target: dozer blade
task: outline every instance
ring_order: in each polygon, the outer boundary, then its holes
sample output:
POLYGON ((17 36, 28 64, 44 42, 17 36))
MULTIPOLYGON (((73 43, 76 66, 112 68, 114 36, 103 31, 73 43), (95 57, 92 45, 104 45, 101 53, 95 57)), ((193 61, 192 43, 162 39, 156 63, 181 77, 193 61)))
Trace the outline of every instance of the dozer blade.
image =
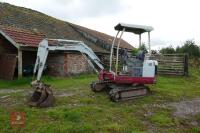
POLYGON ((99 92, 106 89, 111 82, 112 84, 112 81, 107 80, 105 81, 100 81, 92 82, 90 85, 91 90, 95 92, 99 92))
POLYGON ((35 82, 31 84, 33 85, 32 86, 36 89, 29 100, 28 103, 31 107, 50 107, 54 105, 55 101, 55 96, 54 98, 52 90, 50 86, 42 83, 40 82, 35 82))
POLYGON ((105 87, 106 89, 106 84, 102 82, 92 82, 92 84, 90 84, 91 90, 95 92, 99 92, 103 90, 105 87))

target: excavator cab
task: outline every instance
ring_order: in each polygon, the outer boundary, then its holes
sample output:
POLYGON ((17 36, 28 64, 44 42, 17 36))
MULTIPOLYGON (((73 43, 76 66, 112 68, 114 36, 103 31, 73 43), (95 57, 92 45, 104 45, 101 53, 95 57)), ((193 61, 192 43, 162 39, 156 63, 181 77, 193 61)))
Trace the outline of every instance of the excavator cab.
POLYGON ((96 92, 108 89, 110 90, 109 93, 111 100, 116 102, 117 101, 130 99, 134 99, 134 98, 147 95, 149 92, 149 90, 146 84, 155 84, 156 82, 156 69, 158 64, 156 60, 150 60, 149 58, 151 53, 150 40, 150 33, 153 29, 153 27, 149 26, 136 25, 120 23, 119 24, 115 26, 115 30, 117 30, 117 34, 113 40, 112 46, 111 46, 109 71, 102 70, 99 75, 99 81, 93 82, 92 81, 91 87, 92 91, 96 92), (120 52, 120 44, 122 36, 124 32, 130 32, 139 35, 139 44, 141 47, 141 35, 147 31, 148 35, 149 54, 145 54, 142 50, 136 57, 132 58, 128 57, 127 56, 126 52, 120 52), (114 49, 116 49, 116 60, 115 65, 113 71, 113 57, 114 49), (119 71, 119 61, 121 57, 123 69, 119 71), (126 53, 123 55, 119 56, 119 53, 126 53), (119 33, 120 35, 118 39, 118 37, 119 33))
MULTIPOLYGON (((149 26, 136 25, 130 24, 119 23, 119 24, 115 26, 115 30, 117 30, 118 31, 116 36, 113 41, 112 48, 111 46, 110 61, 110 67, 109 71, 112 71, 113 53, 114 48, 118 48, 116 49, 117 53, 116 51, 116 58, 115 71, 116 75, 118 71, 119 53, 120 49, 120 45, 121 39, 124 33, 124 32, 128 32, 133 33, 137 35, 139 35, 139 48, 141 45, 141 37, 143 33, 147 32, 148 34, 148 41, 149 55, 151 52, 150 37, 150 33, 153 29, 153 27, 149 26), (118 38, 118 36, 120 34, 119 40, 118 41, 116 46, 116 38, 118 38)), ((139 51, 139 52, 136 57, 143 62, 145 58, 145 51, 139 51)), ((146 58, 148 58, 148 55, 146 55, 146 58)), ((133 60, 132 62, 134 62, 133 60)))

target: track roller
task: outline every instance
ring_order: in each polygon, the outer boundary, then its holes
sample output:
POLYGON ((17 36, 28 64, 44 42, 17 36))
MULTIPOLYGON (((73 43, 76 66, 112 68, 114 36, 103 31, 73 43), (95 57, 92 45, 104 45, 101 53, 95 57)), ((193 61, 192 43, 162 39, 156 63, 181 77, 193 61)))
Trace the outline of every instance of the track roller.
POLYGON ((116 102, 118 102, 120 99, 119 89, 111 89, 109 93, 111 101, 116 102))

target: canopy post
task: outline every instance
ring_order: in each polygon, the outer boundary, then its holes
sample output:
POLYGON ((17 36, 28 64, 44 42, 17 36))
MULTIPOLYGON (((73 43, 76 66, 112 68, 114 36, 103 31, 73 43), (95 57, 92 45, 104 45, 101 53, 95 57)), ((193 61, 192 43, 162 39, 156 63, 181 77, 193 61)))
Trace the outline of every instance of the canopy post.
POLYGON ((139 49, 141 46, 141 34, 139 34, 139 49))
POLYGON ((151 50, 150 37, 150 32, 148 32, 148 39, 149 51, 150 56, 151 54, 151 50))
POLYGON ((115 43, 115 41, 120 31, 118 31, 114 39, 113 40, 111 48, 110 57, 110 66, 109 71, 113 70, 112 69, 112 61, 113 51, 115 43))
POLYGON ((116 62, 115 70, 116 68, 115 72, 117 75, 118 66, 118 62, 119 52, 119 48, 122 36, 125 30, 125 29, 124 27, 123 31, 122 31, 118 42, 117 49, 116 62))

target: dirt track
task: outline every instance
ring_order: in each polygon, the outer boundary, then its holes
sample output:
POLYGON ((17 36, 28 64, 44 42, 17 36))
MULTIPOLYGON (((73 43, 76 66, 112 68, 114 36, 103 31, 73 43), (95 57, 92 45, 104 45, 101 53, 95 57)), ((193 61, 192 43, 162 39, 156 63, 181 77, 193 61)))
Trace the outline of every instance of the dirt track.
POLYGON ((169 106, 173 107, 176 111, 172 114, 174 114, 174 116, 182 118, 186 118, 191 115, 195 115, 199 113, 200 113, 200 99, 194 99, 192 100, 183 101, 172 103, 170 103, 169 106))

